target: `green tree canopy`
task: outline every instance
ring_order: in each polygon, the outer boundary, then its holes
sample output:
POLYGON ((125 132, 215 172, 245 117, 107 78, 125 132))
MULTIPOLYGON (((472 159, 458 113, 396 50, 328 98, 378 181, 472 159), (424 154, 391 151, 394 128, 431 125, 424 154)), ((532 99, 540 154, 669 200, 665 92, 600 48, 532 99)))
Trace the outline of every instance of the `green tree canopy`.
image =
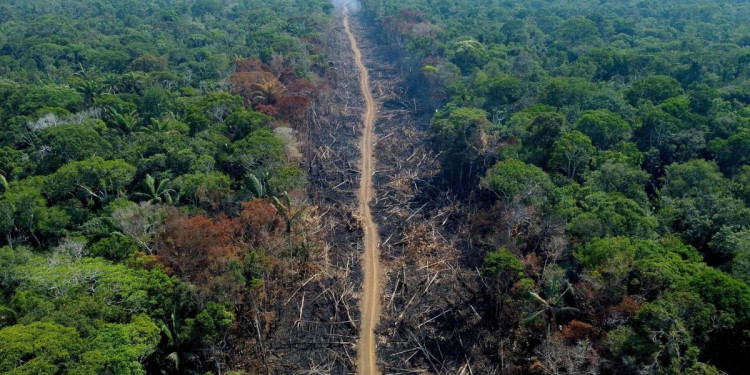
POLYGON ((532 203, 545 195, 552 185, 548 175, 538 167, 513 159, 508 160, 499 162, 489 169, 483 180, 483 184, 493 191, 505 202, 511 202, 515 201, 527 203, 532 203))
POLYGON ((39 374, 52 375, 60 373, 66 365, 76 360, 83 347, 82 341, 75 329, 62 326, 54 323, 42 322, 36 322, 26 325, 16 325, 0 330, 0 371, 4 373, 33 374, 39 374))
POLYGON ((669 98, 680 95, 681 91, 679 82, 674 78, 662 75, 654 75, 639 79, 633 83, 627 92, 626 96, 631 105, 636 105, 640 99, 648 100, 655 104, 658 104, 669 98))
POLYGON ((593 145, 590 138, 584 134, 578 131, 570 131, 554 142, 551 164, 565 173, 568 178, 574 178, 587 171, 591 160, 596 152, 596 148, 593 145))
POLYGON ((585 112, 575 125, 575 128, 590 137, 594 145, 601 149, 608 149, 615 146, 619 143, 628 140, 632 135, 632 128, 627 122, 618 115, 607 110, 595 110, 585 112))
POLYGON ((85 160, 73 162, 65 165, 49 176, 46 180, 44 190, 52 197, 58 199, 71 195, 87 200, 94 199, 105 202, 114 194, 118 194, 132 181, 137 169, 121 159, 111 160, 105 160, 100 157, 93 157, 85 160))

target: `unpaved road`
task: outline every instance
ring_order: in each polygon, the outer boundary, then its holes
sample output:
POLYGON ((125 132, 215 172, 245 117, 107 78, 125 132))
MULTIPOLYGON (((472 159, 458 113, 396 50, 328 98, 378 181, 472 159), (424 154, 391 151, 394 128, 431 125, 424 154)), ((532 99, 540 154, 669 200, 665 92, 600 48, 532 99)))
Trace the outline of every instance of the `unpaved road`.
POLYGON ((380 291, 378 279, 379 269, 379 253, 378 249, 379 241, 377 229, 372 217, 369 205, 372 197, 373 184, 372 177, 374 172, 373 149, 373 129, 376 116, 376 104, 371 93, 368 71, 362 61, 362 57, 355 38, 350 29, 348 12, 344 10, 343 24, 352 48, 360 75, 360 89, 365 100, 366 108, 363 118, 363 131, 360 145, 361 155, 360 170, 361 174, 360 187, 358 194, 359 215, 364 232, 364 250, 362 258, 363 282, 363 288, 361 302, 361 314, 360 337, 358 344, 358 374, 373 375, 378 374, 376 347, 374 330, 379 320, 380 308, 380 291))

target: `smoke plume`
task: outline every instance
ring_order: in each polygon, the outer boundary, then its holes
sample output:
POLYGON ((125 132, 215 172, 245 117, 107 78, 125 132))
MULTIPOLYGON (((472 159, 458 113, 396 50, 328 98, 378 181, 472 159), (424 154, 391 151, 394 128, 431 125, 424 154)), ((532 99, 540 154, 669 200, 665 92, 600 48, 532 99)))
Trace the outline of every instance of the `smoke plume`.
POLYGON ((345 6, 348 9, 350 14, 357 14, 361 9, 361 4, 356 0, 332 0, 333 5, 337 8, 342 10, 345 6))

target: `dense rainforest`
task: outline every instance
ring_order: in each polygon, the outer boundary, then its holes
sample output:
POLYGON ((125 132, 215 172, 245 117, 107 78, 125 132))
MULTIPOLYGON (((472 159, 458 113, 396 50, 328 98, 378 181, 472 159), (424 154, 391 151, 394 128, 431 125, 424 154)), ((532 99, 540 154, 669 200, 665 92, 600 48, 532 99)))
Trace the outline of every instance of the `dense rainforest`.
MULTIPOLYGON (((746 372, 745 356, 750 353, 750 195, 750 6, 744 1, 553 1, 365 0, 364 17, 378 29, 376 39, 406 79, 408 96, 417 100, 441 167, 438 182, 468 207, 463 268, 481 270, 480 286, 461 289, 477 295, 455 300, 427 316, 442 321, 419 341, 426 350, 408 353, 423 357, 420 366, 434 372, 493 373, 596 374, 738 374, 746 372)), ((402 332, 423 332, 425 320, 402 332)), ((477 278, 476 274, 451 281, 455 285, 477 278)))
POLYGON ((341 30, 341 5, 348 4, 379 103, 373 214, 380 230, 382 314, 376 334, 378 367, 385 373, 483 374, 745 374, 750 346, 750 5, 746 1, 684 0, 535 0, 6 0, 0 3, 0 374, 214 374, 352 373, 355 369, 358 275, 357 256, 360 227, 353 214, 359 107, 354 62, 341 30), (404 154, 384 148, 409 144, 404 154), (408 198, 385 207, 395 196, 408 198))
POLYGON ((328 66, 322 54, 322 33, 330 26, 332 6, 329 1, 107 0, 13 0, 0 3, 0 246, 0 374, 54 374, 227 373, 230 362, 254 374, 252 359, 263 356, 253 349, 273 320, 270 305, 281 299, 277 293, 306 275, 305 270, 320 242, 306 230, 314 216, 305 209, 305 179, 297 139, 303 136, 307 109, 325 85, 321 78, 328 66))

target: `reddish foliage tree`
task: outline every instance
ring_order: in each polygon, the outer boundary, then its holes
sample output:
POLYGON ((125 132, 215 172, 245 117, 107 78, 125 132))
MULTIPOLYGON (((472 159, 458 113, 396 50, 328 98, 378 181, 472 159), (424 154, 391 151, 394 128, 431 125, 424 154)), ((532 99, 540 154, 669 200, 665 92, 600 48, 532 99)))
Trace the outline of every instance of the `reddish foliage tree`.
POLYGON ((542 263, 538 255, 533 253, 529 253, 521 260, 524 265, 525 272, 529 275, 535 277, 541 274, 542 270, 542 263))
POLYGON ((276 228, 282 226, 281 220, 277 214, 277 209, 268 201, 259 199, 255 199, 251 201, 242 203, 243 208, 238 219, 241 225, 243 232, 243 236, 247 243, 256 244, 276 228))
POLYGON ((620 325, 629 323, 634 315, 637 313, 640 308, 640 304, 636 300, 629 296, 625 296, 619 304, 608 308, 605 313, 606 317, 605 321, 606 325, 613 327, 620 325))
POLYGON ((288 87, 288 85, 292 84, 294 81, 299 80, 299 77, 290 69, 285 69, 279 74, 278 78, 284 85, 288 87))
POLYGON ((278 110, 275 106, 271 105, 259 105, 253 109, 257 111, 268 116, 274 117, 278 114, 278 110))
POLYGON ((302 96, 286 96, 277 102, 278 113, 281 117, 283 119, 293 124, 296 129, 299 129, 304 121, 308 110, 313 101, 311 98, 302 96))
POLYGON ((284 87, 272 73, 263 71, 243 72, 233 73, 230 78, 232 86, 232 92, 242 96, 245 100, 245 105, 272 104, 283 95, 284 87))
POLYGON ((283 224, 274 206, 266 200, 257 199, 243 203, 243 209, 237 218, 229 218, 222 214, 214 218, 201 215, 190 217, 176 211, 169 215, 165 222, 163 230, 157 239, 158 249, 158 260, 178 277, 195 285, 199 294, 212 297, 221 296, 226 300, 237 299, 242 292, 243 285, 230 270, 232 264, 240 264, 245 253, 257 249, 277 249, 279 243, 283 243, 283 224))
POLYGON ((576 342, 580 340, 587 339, 591 340, 599 336, 599 330, 592 325, 578 320, 573 320, 568 324, 564 327, 562 332, 564 337, 568 342, 572 343, 576 342))
POLYGON ((246 59, 238 59, 235 64, 236 64, 236 72, 249 72, 266 71, 266 72, 270 71, 269 66, 264 63, 257 57, 250 57, 246 59))
POLYGON ((280 73, 278 78, 271 72, 269 67, 256 58, 251 58, 236 61, 236 72, 230 77, 233 93, 241 95, 244 99, 245 104, 266 115, 275 116, 280 115, 282 119, 293 124, 295 128, 300 129, 304 122, 307 111, 318 94, 318 90, 313 83, 299 77, 290 69, 284 67, 282 56, 275 56, 274 60, 280 73))
POLYGON ((204 283, 210 275, 211 263, 224 258, 234 255, 234 248, 230 246, 235 234, 234 226, 227 222, 225 217, 215 221, 204 216, 188 217, 180 213, 175 213, 166 220, 163 232, 158 239, 159 247, 159 255, 162 261, 181 278, 197 284, 204 283))

